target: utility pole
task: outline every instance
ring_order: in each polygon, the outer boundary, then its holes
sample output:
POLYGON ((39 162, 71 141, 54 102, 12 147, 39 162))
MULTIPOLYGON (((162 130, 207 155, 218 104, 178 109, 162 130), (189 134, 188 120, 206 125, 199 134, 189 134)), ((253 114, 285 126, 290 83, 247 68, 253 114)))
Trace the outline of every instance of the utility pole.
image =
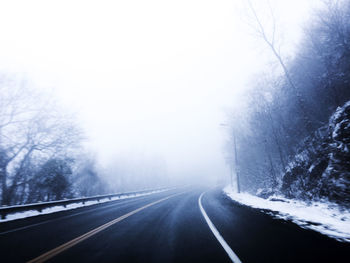
MULTIPOLYGON (((237 152, 236 137, 234 133, 233 135, 234 139, 234 143, 235 159, 235 169, 237 184, 237 192, 240 193, 240 181, 239 176, 238 159, 237 152)), ((232 175, 231 177, 231 182, 232 180, 232 175)))
POLYGON ((229 167, 230 165, 230 181, 231 187, 233 190, 233 166, 231 162, 230 163, 229 167))

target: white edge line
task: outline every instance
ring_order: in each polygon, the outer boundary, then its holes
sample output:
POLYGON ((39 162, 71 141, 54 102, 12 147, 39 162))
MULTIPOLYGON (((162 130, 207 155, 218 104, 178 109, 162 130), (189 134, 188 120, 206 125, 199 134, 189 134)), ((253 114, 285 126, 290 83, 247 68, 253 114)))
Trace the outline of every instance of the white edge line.
POLYGON ((212 232, 218 241, 224 249, 231 260, 235 263, 242 263, 240 259, 238 257, 229 246, 225 240, 223 238, 214 225, 211 221, 204 209, 201 202, 202 197, 205 193, 204 191, 200 196, 198 200, 199 207, 201 212, 209 227, 212 232))

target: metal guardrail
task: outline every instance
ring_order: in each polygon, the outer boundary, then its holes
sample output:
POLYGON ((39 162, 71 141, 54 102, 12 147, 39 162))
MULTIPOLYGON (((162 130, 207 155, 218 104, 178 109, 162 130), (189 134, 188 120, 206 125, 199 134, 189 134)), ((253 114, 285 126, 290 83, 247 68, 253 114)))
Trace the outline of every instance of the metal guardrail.
POLYGON ((112 194, 94 196, 90 197, 79 198, 62 200, 29 204, 22 205, 8 206, 0 207, 0 213, 1 219, 5 219, 7 215, 15 213, 28 211, 33 210, 40 212, 44 209, 56 206, 63 206, 65 207, 70 204, 79 203, 85 204, 85 202, 90 201, 99 201, 103 199, 107 199, 111 200, 115 197, 128 196, 132 196, 138 194, 144 194, 153 192, 158 191, 164 191, 169 188, 161 188, 157 189, 128 192, 112 194))

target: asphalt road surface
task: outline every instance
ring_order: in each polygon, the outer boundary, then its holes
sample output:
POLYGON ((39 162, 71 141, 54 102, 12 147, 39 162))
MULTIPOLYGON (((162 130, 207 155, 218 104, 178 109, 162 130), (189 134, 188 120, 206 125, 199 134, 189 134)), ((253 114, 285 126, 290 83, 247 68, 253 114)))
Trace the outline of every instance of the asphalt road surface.
POLYGON ((183 188, 141 197, 116 201, 8 222, 0 223, 0 262, 109 262, 233 262, 291 262, 350 262, 350 243, 342 243, 310 230, 302 229, 294 224, 278 219, 274 219, 258 210, 242 206, 228 199, 220 189, 183 188), (204 210, 212 225, 211 229, 203 215, 204 210), (216 229, 221 238, 221 244, 214 234, 216 229), (200 210, 199 198, 203 192, 201 203, 203 211, 200 210), (232 251, 237 258, 232 258, 228 250, 232 251))

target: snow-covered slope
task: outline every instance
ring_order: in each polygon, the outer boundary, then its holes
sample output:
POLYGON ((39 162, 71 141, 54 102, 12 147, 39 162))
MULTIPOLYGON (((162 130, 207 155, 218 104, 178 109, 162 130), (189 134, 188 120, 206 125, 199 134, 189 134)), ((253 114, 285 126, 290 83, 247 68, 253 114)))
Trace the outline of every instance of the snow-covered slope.
POLYGON ((329 124, 316 131, 314 135, 307 138, 301 144, 297 153, 288 165, 286 169, 286 173, 283 177, 280 192, 287 197, 297 199, 318 201, 326 199, 345 207, 350 208, 350 100, 343 107, 339 107, 329 120, 329 124))

